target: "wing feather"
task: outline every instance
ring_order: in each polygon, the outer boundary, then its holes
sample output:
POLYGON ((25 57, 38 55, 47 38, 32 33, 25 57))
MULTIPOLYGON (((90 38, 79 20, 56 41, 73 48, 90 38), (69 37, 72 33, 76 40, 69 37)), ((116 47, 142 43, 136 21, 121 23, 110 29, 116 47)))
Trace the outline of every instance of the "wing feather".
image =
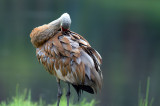
POLYGON ((38 60, 44 65, 49 73, 53 74, 58 78, 65 81, 69 82, 75 85, 80 85, 91 86, 95 93, 96 91, 97 93, 97 89, 101 89, 102 83, 102 75, 99 73, 100 71, 99 65, 102 63, 102 59, 99 53, 91 47, 87 40, 85 39, 81 36, 73 32, 68 32, 65 34, 61 33, 63 32, 59 32, 51 38, 41 46, 37 48, 36 52, 38 60))

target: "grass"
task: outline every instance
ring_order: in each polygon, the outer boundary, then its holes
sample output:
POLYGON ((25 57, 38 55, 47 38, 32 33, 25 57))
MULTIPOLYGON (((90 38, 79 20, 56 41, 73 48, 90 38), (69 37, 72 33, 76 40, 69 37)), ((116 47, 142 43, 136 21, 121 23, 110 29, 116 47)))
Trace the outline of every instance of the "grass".
MULTIPOLYGON (((4 101, 0 102, 0 106, 56 106, 57 102, 56 102, 52 104, 45 104, 47 103, 40 98, 38 102, 33 102, 31 99, 31 91, 28 91, 26 88, 23 93, 19 93, 19 89, 17 88, 19 88, 17 85, 16 90, 16 94, 15 96, 10 99, 12 100, 6 101, 8 102, 4 101)), ((139 96, 138 99, 138 106, 152 106, 154 99, 155 98, 151 98, 150 102, 149 99, 149 90, 150 82, 150 78, 148 77, 147 81, 146 92, 145 97, 142 96, 141 89, 141 84, 140 82, 138 96, 139 96)), ((70 106, 96 106, 98 102, 94 100, 94 99, 89 102, 85 99, 84 99, 80 102, 78 104, 74 104, 73 102, 73 98, 71 98, 70 101, 70 106)), ((66 106, 67 103, 65 95, 63 95, 61 99, 60 106, 66 106)))
MULTIPOLYGON (((23 93, 19 93, 19 89, 17 88, 19 88, 17 85, 16 90, 16 94, 15 96, 10 99, 12 100, 10 100, 6 102, 7 101, 2 101, 0 104, 0 106, 57 106, 57 102, 56 102, 52 104, 45 104, 47 103, 40 98, 38 102, 33 102, 31 99, 31 91, 28 91, 26 88, 23 93)), ((85 99, 84 99, 80 102, 78 104, 74 104, 73 101, 72 97, 70 100, 70 106, 96 106, 97 103, 94 99, 89 102, 85 99)), ((67 103, 65 95, 63 95, 60 102, 60 106, 66 106, 67 103)))
POLYGON ((146 93, 145 97, 144 98, 141 94, 141 82, 139 86, 139 91, 138 96, 139 94, 138 102, 138 106, 152 106, 154 99, 155 98, 151 98, 151 101, 149 101, 149 89, 150 83, 150 79, 149 76, 147 80, 146 93))

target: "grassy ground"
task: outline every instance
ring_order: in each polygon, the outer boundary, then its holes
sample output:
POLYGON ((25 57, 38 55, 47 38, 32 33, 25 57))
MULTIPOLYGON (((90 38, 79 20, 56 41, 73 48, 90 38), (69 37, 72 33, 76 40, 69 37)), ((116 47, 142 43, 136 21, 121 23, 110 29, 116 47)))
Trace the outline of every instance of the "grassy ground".
MULTIPOLYGON (((16 90, 16 96, 12 97, 12 99, 6 102, 7 101, 4 101, 0 102, 0 106, 57 106, 57 102, 56 102, 52 104, 45 104, 47 103, 40 98, 41 99, 37 102, 33 102, 31 99, 31 92, 26 89, 25 89, 23 93, 20 94, 18 89, 18 85, 17 87, 16 90)), ((70 100, 70 106, 96 106, 97 103, 94 99, 89 102, 85 99, 84 99, 80 102, 78 104, 74 104, 73 101, 72 97, 70 100)), ((63 95, 60 102, 60 106, 66 106, 67 102, 66 99, 67 98, 63 95)))
MULTIPOLYGON (((40 98, 41 99, 37 102, 33 102, 31 99, 31 93, 29 90, 28 92, 26 88, 23 93, 20 94, 18 88, 18 87, 17 85, 16 92, 16 96, 12 97, 12 99, 6 102, 7 101, 4 101, 0 102, 0 106, 56 106, 57 103, 56 102, 52 104, 46 104, 45 101, 44 101, 40 98)), ((152 98, 149 102, 149 91, 150 79, 149 77, 147 81, 146 94, 144 98, 141 94, 141 85, 140 83, 139 89, 139 93, 138 106, 152 106, 153 102, 154 99, 152 98)), ((70 106, 96 106, 97 104, 97 103, 93 98, 93 100, 89 102, 85 99, 84 99, 80 102, 78 104, 74 104, 73 101, 73 99, 70 99, 70 106)), ((62 96, 60 104, 60 106, 66 106, 67 103, 66 98, 65 96, 62 96)))

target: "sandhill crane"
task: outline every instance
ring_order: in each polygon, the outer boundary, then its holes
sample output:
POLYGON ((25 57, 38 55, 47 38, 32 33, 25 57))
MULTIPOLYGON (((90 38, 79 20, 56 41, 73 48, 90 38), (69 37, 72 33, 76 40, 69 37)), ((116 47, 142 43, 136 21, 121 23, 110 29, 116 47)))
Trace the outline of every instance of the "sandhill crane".
POLYGON ((60 100, 62 93, 60 84, 60 80, 62 80, 68 83, 68 88, 66 96, 67 98, 67 106, 69 106, 70 88, 70 83, 74 87, 78 95, 78 100, 81 94, 81 91, 85 91, 90 93, 92 94, 97 93, 97 90, 100 90, 102 86, 102 81, 103 77, 100 68, 101 62, 102 64, 102 59, 100 55, 96 50, 91 47, 87 40, 80 35, 76 33, 69 30, 71 24, 71 20, 69 15, 68 13, 64 13, 61 17, 47 24, 37 27, 33 29, 30 35, 31 41, 33 45, 36 49, 36 55, 40 63, 44 64, 43 65, 49 73, 53 75, 57 78, 58 86, 58 92, 57 96, 58 96, 57 106, 59 106, 60 100))

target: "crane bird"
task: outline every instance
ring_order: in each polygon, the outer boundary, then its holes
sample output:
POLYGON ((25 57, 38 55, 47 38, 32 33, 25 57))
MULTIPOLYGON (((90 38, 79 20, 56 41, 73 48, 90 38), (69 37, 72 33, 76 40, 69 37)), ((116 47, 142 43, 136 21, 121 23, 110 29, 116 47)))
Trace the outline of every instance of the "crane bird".
POLYGON ((57 106, 59 106, 60 101, 62 94, 60 83, 60 80, 62 80, 67 83, 68 83, 68 88, 66 96, 67 98, 67 106, 69 106, 70 88, 70 84, 74 87, 78 95, 78 101, 83 90, 92 94, 97 93, 98 90, 101 90, 103 77, 100 68, 101 62, 102 64, 102 59, 100 55, 96 50, 91 47, 87 40, 80 35, 76 33, 69 30, 70 29, 71 21, 70 17, 68 13, 63 13, 60 18, 49 23, 50 24, 45 24, 41 26, 34 28, 30 34, 31 42, 36 49, 36 55, 38 59, 39 62, 42 63, 45 68, 50 74, 55 76, 57 80, 58 86, 58 92, 57 96, 58 100, 57 102, 57 106))

